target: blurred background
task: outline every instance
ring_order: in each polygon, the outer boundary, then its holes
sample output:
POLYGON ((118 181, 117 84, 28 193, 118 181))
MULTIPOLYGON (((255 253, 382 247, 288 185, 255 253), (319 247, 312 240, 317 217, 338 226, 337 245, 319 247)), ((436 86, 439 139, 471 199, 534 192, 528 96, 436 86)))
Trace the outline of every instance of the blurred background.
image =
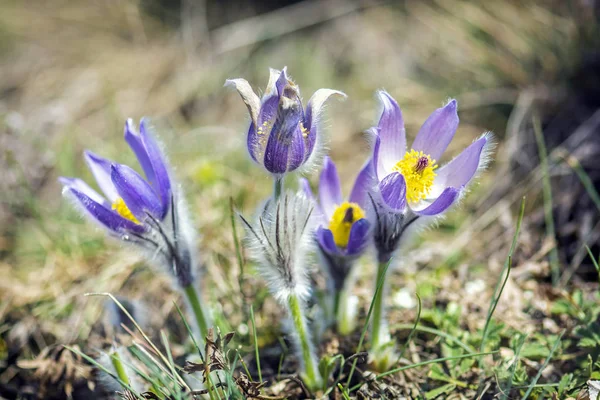
MULTIPOLYGON (((444 267, 433 287, 461 287, 467 280, 482 279, 492 288, 512 237, 516 211, 523 195, 528 196, 525 228, 513 276, 516 290, 538 293, 558 268, 560 287, 584 286, 598 277, 584 246, 600 253, 600 53, 599 4, 593 0, 468 1, 462 0, 349 1, 153 0, 35 1, 1 0, 0 9, 0 385, 8 398, 41 367, 18 363, 56 344, 75 343, 88 348, 103 311, 103 301, 82 296, 88 292, 109 292, 145 301, 154 319, 165 322, 173 313, 174 295, 166 278, 157 278, 132 252, 118 246, 63 202, 57 176, 90 178, 81 153, 87 148, 119 162, 133 164, 134 158, 121 137, 125 118, 151 117, 168 151, 176 175, 187 196, 195 224, 203 236, 199 245, 212 290, 206 295, 214 300, 235 292, 238 273, 229 221, 229 197, 241 211, 249 214, 270 189, 270 179, 249 161, 245 147, 248 112, 236 93, 222 87, 226 78, 245 77, 257 91, 265 88, 269 69, 286 67, 307 100, 317 88, 328 87, 344 91, 349 96, 345 102, 332 101, 326 112, 330 153, 341 173, 346 191, 370 150, 362 132, 376 122, 380 111, 373 92, 386 88, 402 106, 410 141, 427 115, 451 97, 458 99, 461 124, 444 162, 485 131, 492 131, 498 141, 496 160, 458 211, 452 213, 439 229, 425 234, 426 247, 414 249, 404 285, 413 286, 421 275, 444 267), (540 166, 540 154, 547 154, 548 168, 540 166), (551 178, 545 195, 543 176, 551 178)), ((234 330, 245 322, 239 311, 244 297, 234 295, 221 303, 222 313, 234 330)), ((257 318, 266 326, 278 312, 267 307, 257 318)), ((263 285, 254 277, 248 278, 257 286, 263 285)), ((361 293, 368 297, 370 282, 361 293)))

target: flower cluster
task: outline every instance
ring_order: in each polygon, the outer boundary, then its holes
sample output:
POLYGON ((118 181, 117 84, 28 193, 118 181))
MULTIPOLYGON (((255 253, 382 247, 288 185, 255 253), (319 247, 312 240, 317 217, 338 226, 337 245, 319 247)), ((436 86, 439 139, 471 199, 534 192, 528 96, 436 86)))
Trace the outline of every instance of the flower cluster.
MULTIPOLYGON (((389 367, 394 351, 384 314, 385 274, 392 260, 411 233, 442 215, 460 200, 475 176, 485 167, 491 147, 491 135, 484 134, 448 163, 440 166, 440 159, 455 135, 459 122, 456 99, 434 111, 421 127, 412 145, 408 148, 401 109, 395 100, 383 90, 377 94, 383 108, 377 125, 368 131, 373 144, 372 153, 359 171, 349 196, 345 199, 336 165, 327 155, 321 162, 325 140, 321 127, 323 107, 330 96, 346 97, 341 91, 320 88, 303 106, 298 87, 283 70, 270 69, 270 77, 263 96, 259 98, 245 79, 227 80, 225 85, 235 87, 251 115, 247 136, 247 147, 250 157, 274 178, 274 191, 258 210, 254 218, 241 218, 246 228, 246 244, 252 258, 276 300, 287 310, 301 366, 300 373, 308 388, 314 391, 321 389, 328 379, 319 368, 307 313, 312 292, 310 274, 311 254, 317 254, 327 282, 326 290, 319 299, 327 319, 343 336, 354 331, 355 300, 352 296, 354 270, 358 259, 370 249, 374 249, 378 266, 373 273, 381 290, 375 290, 371 330, 371 354, 375 367, 381 370, 389 367), (298 191, 283 188, 286 176, 295 171, 309 171, 308 165, 322 165, 317 194, 313 195, 308 179, 300 178, 298 191)), ((193 248, 194 238, 179 189, 174 185, 165 157, 143 119, 138 132, 129 119, 125 126, 125 139, 136 155, 145 177, 129 168, 86 151, 85 158, 104 197, 78 178, 61 178, 65 193, 75 205, 112 235, 145 251, 147 258, 164 267, 176 278, 177 286, 185 295, 196 320, 201 338, 205 337, 210 326, 208 314, 197 290, 197 269, 193 248)))

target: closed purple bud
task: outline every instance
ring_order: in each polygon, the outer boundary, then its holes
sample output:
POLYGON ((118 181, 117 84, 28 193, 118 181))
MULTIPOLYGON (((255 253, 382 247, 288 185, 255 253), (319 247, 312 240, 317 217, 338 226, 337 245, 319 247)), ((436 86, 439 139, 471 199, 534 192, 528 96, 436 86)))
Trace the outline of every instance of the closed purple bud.
POLYGON ((279 177, 286 173, 294 171, 312 161, 314 152, 322 142, 319 133, 319 122, 324 103, 332 95, 346 96, 341 92, 328 89, 319 89, 310 99, 305 110, 302 103, 298 86, 290 80, 285 67, 282 71, 271 69, 270 78, 264 95, 261 100, 254 92, 248 82, 243 79, 233 79, 225 81, 226 86, 233 86, 238 92, 249 110, 251 121, 248 131, 247 146, 251 158, 272 174, 279 177))

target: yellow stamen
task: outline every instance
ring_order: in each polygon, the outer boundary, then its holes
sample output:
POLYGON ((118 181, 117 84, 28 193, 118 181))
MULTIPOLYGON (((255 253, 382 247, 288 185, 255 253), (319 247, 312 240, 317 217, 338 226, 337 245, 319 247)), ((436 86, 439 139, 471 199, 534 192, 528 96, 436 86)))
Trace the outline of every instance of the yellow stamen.
POLYGON ((307 128, 306 129, 301 121, 299 124, 302 134, 303 137, 306 138, 307 138, 310 132, 309 131, 307 128))
POLYGON ((336 208, 329 223, 329 228, 332 232, 335 244, 340 247, 347 247, 352 226, 355 222, 365 217, 365 213, 357 203, 344 202, 336 208))
POLYGON ((125 203, 123 199, 119 197, 112 205, 112 209, 116 211, 120 216, 137 224, 141 224, 140 223, 132 213, 125 203))
POLYGON ((434 171, 438 166, 435 160, 432 160, 430 156, 420 151, 419 152, 413 149, 406 153, 402 160, 399 161, 391 170, 401 172, 406 181, 407 191, 406 196, 409 203, 416 203, 427 197, 431 190, 436 174, 434 171))

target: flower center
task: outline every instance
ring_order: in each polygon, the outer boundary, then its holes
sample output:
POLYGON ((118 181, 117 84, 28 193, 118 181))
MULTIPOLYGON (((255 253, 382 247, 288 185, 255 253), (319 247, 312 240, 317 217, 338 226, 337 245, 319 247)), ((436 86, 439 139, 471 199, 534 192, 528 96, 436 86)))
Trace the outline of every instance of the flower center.
POLYGON ((430 193, 436 174, 434 171, 438 166, 435 160, 432 160, 430 156, 420 151, 419 152, 413 149, 406 153, 404 157, 391 170, 400 172, 405 178, 407 189, 406 198, 411 203, 415 203, 425 198, 430 193))
POLYGON ((351 230, 353 223, 365 217, 365 213, 357 203, 344 202, 336 208, 330 220, 329 227, 333 235, 334 241, 337 246, 345 248, 348 244, 351 230))
POLYGON ((137 224, 141 224, 140 223, 127 206, 123 199, 119 197, 112 205, 112 209, 116 211, 120 216, 137 224))

